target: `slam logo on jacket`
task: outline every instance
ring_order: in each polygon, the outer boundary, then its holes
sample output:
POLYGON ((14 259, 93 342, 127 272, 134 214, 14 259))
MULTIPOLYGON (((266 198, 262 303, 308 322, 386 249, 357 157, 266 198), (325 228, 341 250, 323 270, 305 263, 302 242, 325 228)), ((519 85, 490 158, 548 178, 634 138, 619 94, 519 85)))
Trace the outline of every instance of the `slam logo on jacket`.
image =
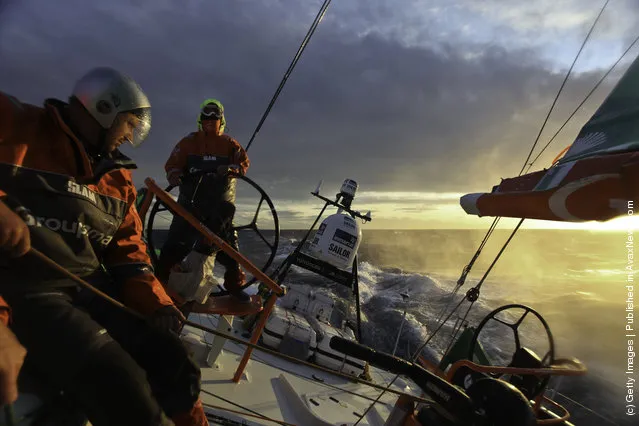
POLYGON ((97 196, 95 192, 91 190, 86 186, 71 181, 67 181, 67 192, 78 195, 89 200, 95 204, 97 204, 97 196))
POLYGON ((37 228, 44 227, 56 233, 63 233, 73 235, 79 239, 86 237, 90 240, 98 242, 101 245, 106 247, 111 241, 113 237, 112 235, 107 235, 79 221, 71 221, 54 218, 37 217, 33 215, 24 207, 19 207, 16 211, 22 218, 28 226, 37 228))

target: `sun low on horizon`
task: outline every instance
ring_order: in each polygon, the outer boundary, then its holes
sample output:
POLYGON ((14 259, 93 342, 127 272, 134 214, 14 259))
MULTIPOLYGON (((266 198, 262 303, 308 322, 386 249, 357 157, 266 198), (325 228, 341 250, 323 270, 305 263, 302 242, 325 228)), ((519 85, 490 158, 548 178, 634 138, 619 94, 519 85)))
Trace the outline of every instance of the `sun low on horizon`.
MULTIPOLYGON (((251 164, 248 174, 273 199, 283 229, 306 229, 323 206, 309 194, 320 179, 335 179, 326 192, 333 195, 345 177, 354 177, 361 186, 353 207, 365 213, 370 210, 373 220, 362 229, 488 229, 494 218, 467 215, 458 202, 465 193, 488 191, 501 179, 516 175, 538 134, 535 157, 560 133, 535 164, 535 170, 549 166, 555 156, 571 143, 639 53, 639 45, 632 44, 639 16, 633 2, 610 2, 581 52, 584 37, 603 7, 600 0, 554 2, 513 0, 506 9, 499 1, 452 0, 448 2, 407 0, 401 9, 388 0, 336 2, 327 13, 273 109, 270 102, 316 11, 315 4, 290 0, 275 2, 250 1, 194 2, 184 7, 165 2, 115 0, 107 6, 77 1, 61 6, 35 0, 3 3, 0 30, 0 55, 9 59, 1 70, 3 88, 22 101, 40 105, 45 97, 67 98, 76 78, 92 65, 107 64, 134 76, 153 102, 153 128, 147 143, 129 154, 140 167, 134 174, 138 188, 149 175, 164 185, 164 163, 180 139, 194 130, 201 100, 213 97, 223 102, 230 135, 248 150, 251 164), (233 52, 223 64, 195 49, 192 41, 204 37, 224 41, 225 52, 233 52), (83 26, 65 25, 70 11, 83 14, 83 26), (575 58, 575 64, 564 88, 562 82, 575 58), (592 97, 580 105, 594 87, 592 97)), ((574 223, 524 220, 523 229, 578 229, 592 231, 622 231, 637 224, 631 217, 602 222, 574 223)), ((500 227, 516 226, 518 219, 501 219, 500 227)))
MULTIPOLYGON (((372 221, 362 225, 362 230, 423 230, 432 229, 449 230, 453 229, 488 230, 494 219, 493 217, 479 217, 466 214, 458 202, 463 193, 361 191, 355 196, 352 208, 362 213, 371 212, 372 221)), ((590 221, 586 222, 566 222, 526 219, 520 229, 578 230, 596 232, 624 232, 639 229, 639 208, 635 215, 624 215, 605 222, 590 221)), ((320 212, 323 204, 309 195, 307 200, 290 200, 273 197, 273 202, 280 218, 281 229, 305 229, 309 227, 320 212)), ((246 199, 238 199, 238 216, 246 215, 247 219, 251 217, 256 200, 246 199)), ((520 218, 500 218, 499 229, 514 229, 520 218)), ((325 217, 336 212, 336 208, 330 206, 322 216, 325 217)))

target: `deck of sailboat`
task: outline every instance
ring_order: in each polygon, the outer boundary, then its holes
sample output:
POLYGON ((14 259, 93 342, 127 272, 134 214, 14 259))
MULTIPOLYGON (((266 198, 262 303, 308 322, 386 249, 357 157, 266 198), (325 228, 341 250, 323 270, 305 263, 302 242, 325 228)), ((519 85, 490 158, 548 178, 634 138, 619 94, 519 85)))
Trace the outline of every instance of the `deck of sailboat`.
MULTIPOLYGON (((195 358, 202 366, 202 400, 208 412, 242 424, 255 425, 269 425, 277 423, 254 417, 258 414, 268 418, 296 425, 353 425, 382 391, 306 365, 300 365, 256 349, 253 353, 240 382, 235 384, 232 379, 246 346, 227 340, 212 367, 207 364, 206 357, 216 336, 188 327, 183 332, 183 339, 192 350, 195 358), (249 415, 241 415, 226 410, 248 413, 249 415)), ((398 395, 385 393, 358 425, 382 426, 391 411, 398 395)), ((420 396, 422 391, 408 378, 399 377, 390 389, 420 396)), ((395 375, 370 367, 370 375, 374 384, 385 386, 392 381, 395 375)), ((218 324, 218 316, 191 315, 189 319, 215 329, 218 324)), ((245 331, 241 329, 241 321, 235 319, 232 330, 222 330, 240 338, 245 331)))

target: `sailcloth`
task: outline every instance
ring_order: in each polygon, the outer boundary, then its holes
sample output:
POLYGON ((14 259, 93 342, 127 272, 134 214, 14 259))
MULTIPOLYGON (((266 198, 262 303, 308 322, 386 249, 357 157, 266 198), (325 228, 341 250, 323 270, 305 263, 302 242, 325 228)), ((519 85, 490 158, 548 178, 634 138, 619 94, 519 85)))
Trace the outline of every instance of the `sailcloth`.
POLYGON ((481 216, 496 216, 573 222, 596 221, 606 221, 622 215, 627 215, 639 198, 639 57, 632 64, 596 112, 582 128, 575 141, 562 158, 550 168, 504 180, 489 193, 473 193, 461 196, 460 203, 467 214, 481 216))

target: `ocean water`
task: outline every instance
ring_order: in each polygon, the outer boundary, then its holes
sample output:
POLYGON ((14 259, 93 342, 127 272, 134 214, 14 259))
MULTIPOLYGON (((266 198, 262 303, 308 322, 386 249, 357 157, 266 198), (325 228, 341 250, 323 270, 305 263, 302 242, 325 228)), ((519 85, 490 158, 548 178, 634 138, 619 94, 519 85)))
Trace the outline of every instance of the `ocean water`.
MULTIPOLYGON (((364 230, 358 260, 363 342, 381 351, 392 352, 405 313, 405 320, 397 348, 397 355, 407 357, 414 354, 437 327, 442 314, 448 315, 455 306, 459 306, 422 352, 425 357, 437 361, 448 347, 456 322, 464 320, 475 327, 492 310, 505 304, 523 304, 536 310, 548 323, 555 344, 555 358, 575 357, 585 363, 589 371, 585 377, 567 377, 552 383, 558 389, 557 401, 570 410, 576 425, 636 424, 625 413, 628 352, 626 332, 627 268, 628 263, 627 232, 608 232, 520 230, 482 284, 479 298, 472 306, 468 301, 460 302, 468 289, 477 285, 511 232, 498 229, 491 237, 459 291, 453 294, 457 281, 485 235, 485 231, 451 230, 389 231, 364 230), (400 293, 406 293, 410 296, 405 303, 400 293)), ((284 284, 313 286, 336 298, 341 316, 354 322, 354 300, 350 290, 300 268, 293 267, 284 284)), ((494 361, 505 364, 515 348, 513 330, 496 322, 490 322, 480 336, 481 343, 494 361)), ((535 316, 529 313, 520 326, 522 344, 542 356, 549 350, 547 333, 535 316)), ((264 263, 268 249, 254 233, 245 230, 240 237, 240 250, 259 267, 264 263)), ((306 231, 282 231, 274 262, 270 269, 280 264, 302 239, 306 231)), ((500 317, 514 323, 524 311, 515 309, 500 317)), ((154 238, 159 246, 164 238, 164 231, 155 231, 154 238)), ((268 242, 273 242, 273 233, 263 232, 268 242)))

